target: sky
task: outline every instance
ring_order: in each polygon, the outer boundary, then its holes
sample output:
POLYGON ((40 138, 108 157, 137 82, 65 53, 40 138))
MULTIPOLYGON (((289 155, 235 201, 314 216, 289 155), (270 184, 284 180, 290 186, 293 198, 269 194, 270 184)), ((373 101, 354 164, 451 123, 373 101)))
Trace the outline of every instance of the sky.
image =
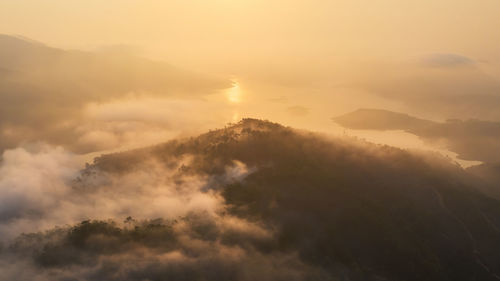
MULTIPOLYGON (((381 0, 373 1, 296 1, 267 0, 241 1, 202 1, 117 0, 101 1, 26 0, 0 1, 0 34, 14 35, 67 51, 78 50, 106 56, 138 56, 225 81, 225 86, 210 89, 193 82, 204 93, 194 98, 186 90, 174 98, 165 98, 165 89, 122 89, 122 93, 107 99, 109 88, 94 95, 100 97, 83 100, 77 107, 86 109, 86 121, 98 112, 112 109, 128 116, 144 115, 167 122, 161 111, 166 107, 173 113, 176 107, 165 104, 182 104, 193 112, 189 117, 184 115, 168 122, 183 124, 173 133, 154 134, 148 144, 179 135, 184 135, 247 117, 268 119, 301 128, 328 133, 343 134, 346 130, 332 122, 332 118, 362 108, 377 108, 406 113, 436 121, 473 118, 500 122, 499 104, 500 50, 499 18, 500 2, 495 0, 469 1, 464 0, 414 1, 381 0), (149 93, 137 96, 140 91, 149 93)), ((348 132, 375 141, 405 147, 424 147, 417 137, 400 132, 348 132)), ((104 143, 119 143, 100 131, 83 133, 85 140, 104 138, 104 143)), ((67 64, 66 68, 78 68, 67 64)))
POLYGON ((230 72, 229 64, 238 63, 262 62, 271 59, 283 63, 290 60, 300 64, 302 60, 326 61, 332 63, 337 59, 406 59, 431 53, 455 53, 492 63, 498 62, 500 58, 497 47, 500 42, 500 36, 496 30, 500 23, 497 17, 500 3, 494 0, 472 1, 461 0, 417 1, 378 0, 374 1, 281 1, 277 0, 235 1, 204 1, 114 0, 106 1, 21 0, 0 2, 0 32, 21 35, 55 46, 69 48, 96 48, 112 45, 126 45, 149 56, 170 61, 221 67, 230 72))

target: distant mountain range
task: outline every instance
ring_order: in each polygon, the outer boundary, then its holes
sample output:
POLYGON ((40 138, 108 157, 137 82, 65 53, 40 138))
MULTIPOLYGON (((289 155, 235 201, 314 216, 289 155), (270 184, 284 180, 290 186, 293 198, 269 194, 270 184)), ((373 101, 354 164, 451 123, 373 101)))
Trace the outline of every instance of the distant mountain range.
POLYGON ((0 151, 15 147, 21 142, 42 141, 58 145, 76 142, 74 123, 80 120, 83 108, 89 103, 104 102, 130 95, 143 95, 165 97, 188 97, 201 96, 214 91, 232 86, 230 81, 177 68, 164 62, 156 61, 122 53, 107 53, 57 49, 22 37, 0 35, 0 151))
POLYGON ((459 154, 459 157, 466 160, 476 160, 490 163, 500 162, 500 122, 485 121, 473 119, 463 121, 455 119, 447 121, 443 123, 421 119, 404 114, 384 110, 372 109, 361 109, 332 119, 345 128, 353 129, 376 130, 402 130, 413 134, 430 143, 444 143, 446 148, 459 154))
POLYGON ((93 52, 57 49, 25 38, 5 35, 0 35, 0 69, 11 74, 1 80, 8 78, 16 82, 26 82, 47 89, 58 89, 59 95, 64 89, 73 90, 65 94, 75 99, 105 99, 117 94, 121 95, 125 91, 144 91, 162 95, 174 95, 180 92, 198 93, 207 89, 217 89, 231 86, 230 81, 222 80, 178 68, 161 61, 155 61, 120 52, 114 54, 110 52, 93 52), (83 97, 77 96, 84 93, 83 97))

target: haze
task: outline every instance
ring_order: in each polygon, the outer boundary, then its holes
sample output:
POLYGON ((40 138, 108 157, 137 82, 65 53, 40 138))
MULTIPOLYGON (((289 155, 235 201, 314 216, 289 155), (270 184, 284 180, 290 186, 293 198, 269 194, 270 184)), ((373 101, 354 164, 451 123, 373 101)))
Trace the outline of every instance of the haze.
POLYGON ((0 0, 0 280, 166 280, 258 280, 500 280, 500 190, 500 5, 500 1, 332 0, 213 0, 85 0, 0 0))
MULTIPOLYGON (((496 13, 500 8, 498 1, 441 1, 435 2, 383 0, 367 2, 351 1, 192 1, 37 1, 21 0, 0 2, 0 33, 23 36, 57 48, 113 54, 135 55, 163 61, 181 68, 237 82, 241 97, 230 96, 226 115, 219 124, 246 116, 270 119, 305 128, 327 132, 333 131, 342 132, 328 118, 364 107, 401 111, 438 120, 453 118, 499 120, 497 110, 498 100, 493 104, 482 96, 497 95, 500 57, 498 49, 500 38, 495 30, 500 23, 496 13), (457 101, 450 96, 458 94, 467 102, 457 101), (474 100, 469 109, 469 99, 474 100)), ((379 141, 394 137, 374 137, 379 141)), ((398 143, 404 146, 406 139, 398 143)))

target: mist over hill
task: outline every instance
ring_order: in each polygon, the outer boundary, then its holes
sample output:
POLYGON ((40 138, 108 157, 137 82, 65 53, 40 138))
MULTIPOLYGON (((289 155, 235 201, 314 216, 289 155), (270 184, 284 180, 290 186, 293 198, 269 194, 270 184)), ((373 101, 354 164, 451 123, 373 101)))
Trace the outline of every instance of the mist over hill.
POLYGON ((174 97, 195 98, 231 86, 231 81, 178 68, 163 62, 142 58, 128 53, 92 52, 57 49, 25 38, 0 34, 0 151, 18 146, 22 143, 31 142, 43 142, 55 145, 62 145, 77 153, 85 153, 102 150, 93 140, 104 131, 118 131, 109 129, 109 124, 99 124, 97 128, 85 111, 90 104, 103 103, 135 96, 160 97, 174 97))
MULTIPOLYGON (((240 122, 196 137, 175 140, 156 146, 101 156, 70 180, 58 181, 61 188, 32 202, 26 192, 20 195, 11 190, 2 196, 6 202, 17 200, 17 204, 4 204, 1 211, 0 230, 16 238, 4 242, 0 257, 1 281, 21 276, 25 280, 354 280, 498 280, 500 271, 500 202, 479 190, 476 178, 448 159, 437 154, 408 151, 346 137, 332 138, 255 119, 245 119, 240 122), (35 225, 49 230, 37 233, 35 225)), ((22 150, 7 156, 6 166, 22 154, 22 150)), ((4 166, 1 171, 5 176, 9 170, 4 166)))
POLYGON ((346 128, 357 130, 401 130, 416 135, 425 142, 435 147, 443 147, 451 151, 456 152, 460 159, 481 161, 482 163, 468 168, 468 172, 475 175, 482 183, 483 189, 491 195, 500 198, 500 179, 498 175, 500 174, 500 122, 487 121, 474 119, 462 120, 454 119, 443 122, 436 122, 415 117, 400 113, 377 109, 360 109, 344 115, 333 118, 334 121, 346 128))
POLYGON ((344 115, 333 118, 334 121, 346 128, 358 130, 402 130, 415 135, 427 142, 436 145, 444 146, 448 149, 457 153, 460 158, 467 160, 476 160, 491 163, 500 162, 500 126, 500 122, 486 121, 474 119, 463 120, 455 119, 451 119, 444 122, 436 122, 418 118, 405 114, 376 109, 360 109, 344 115))
POLYGON ((498 32, 500 1, 421 1, 279 0, 225 1, 132 0, 80 1, 0 0, 0 281, 446 281, 500 281, 500 53, 498 32))

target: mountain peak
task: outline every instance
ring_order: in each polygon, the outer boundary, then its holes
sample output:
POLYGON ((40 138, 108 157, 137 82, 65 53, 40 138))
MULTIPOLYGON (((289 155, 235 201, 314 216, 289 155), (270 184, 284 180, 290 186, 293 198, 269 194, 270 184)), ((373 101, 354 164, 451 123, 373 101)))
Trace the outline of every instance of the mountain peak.
POLYGON ((266 120, 259 119, 253 118, 244 118, 239 121, 239 122, 234 124, 230 124, 229 128, 236 129, 248 129, 260 131, 265 131, 273 129, 284 128, 285 128, 283 125, 266 120))
POLYGON ((500 212, 500 204, 481 193, 471 181, 467 173, 447 160, 433 155, 422 155, 395 148, 339 139, 329 139, 313 134, 296 133, 294 129, 264 120, 245 118, 237 123, 193 138, 173 141, 144 149, 101 156, 83 172, 79 185, 90 187, 101 174, 119 178, 138 171, 148 171, 153 167, 170 167, 178 178, 198 175, 210 179, 204 188, 220 193, 228 213, 270 226, 277 231, 270 249, 297 251, 304 261, 336 275, 338 267, 334 263, 344 267, 349 280, 382 280, 372 276, 383 276, 385 280, 468 280, 477 275, 482 280, 495 280, 492 273, 499 270, 500 255, 489 250, 499 244, 496 226, 500 212), (235 168, 246 176, 240 181, 227 180, 227 172, 235 168), (333 262, 324 263, 326 256, 333 262), (455 255, 448 254, 458 248, 455 255), (471 236, 475 242, 471 248, 471 236), (481 267, 478 262, 484 263, 486 267, 481 267), (374 277, 362 279, 358 276, 374 277))

